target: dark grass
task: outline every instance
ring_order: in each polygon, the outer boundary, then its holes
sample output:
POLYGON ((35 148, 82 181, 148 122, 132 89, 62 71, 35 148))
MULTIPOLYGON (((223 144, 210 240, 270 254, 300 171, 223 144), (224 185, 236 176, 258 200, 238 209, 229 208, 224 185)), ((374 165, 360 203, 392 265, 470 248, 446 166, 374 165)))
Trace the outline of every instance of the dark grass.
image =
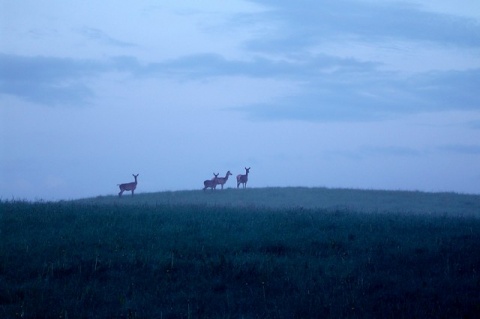
POLYGON ((94 201, 78 202, 34 203, 9 201, 0 203, 1 230, 0 253, 0 318, 335 318, 475 318, 480 312, 480 219, 473 216, 454 216, 446 214, 360 213, 347 209, 242 207, 238 206, 179 204, 132 204, 133 198, 122 198, 122 202, 98 203, 94 201))

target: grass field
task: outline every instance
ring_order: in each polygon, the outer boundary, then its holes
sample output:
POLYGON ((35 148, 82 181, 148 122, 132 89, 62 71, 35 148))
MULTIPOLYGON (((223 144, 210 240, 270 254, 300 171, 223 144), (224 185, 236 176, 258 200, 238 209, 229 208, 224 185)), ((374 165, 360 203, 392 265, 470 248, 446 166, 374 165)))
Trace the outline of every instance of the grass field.
POLYGON ((440 193, 369 191, 314 188, 267 188, 240 190, 232 189, 214 192, 191 191, 144 194, 123 197, 107 196, 76 201, 44 202, 0 201, 0 317, 5 318, 475 318, 480 312, 480 196, 440 193))

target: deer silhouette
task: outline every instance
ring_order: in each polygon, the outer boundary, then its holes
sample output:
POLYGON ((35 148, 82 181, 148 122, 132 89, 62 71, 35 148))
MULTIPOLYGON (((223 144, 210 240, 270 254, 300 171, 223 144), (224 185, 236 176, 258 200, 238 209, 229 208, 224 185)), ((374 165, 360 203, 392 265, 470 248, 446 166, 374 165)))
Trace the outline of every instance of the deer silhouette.
POLYGON ((138 174, 132 174, 135 180, 135 181, 130 183, 118 184, 120 191, 118 195, 120 197, 123 193, 125 191, 131 191, 132 197, 133 195, 137 185, 137 177, 140 175, 138 174))

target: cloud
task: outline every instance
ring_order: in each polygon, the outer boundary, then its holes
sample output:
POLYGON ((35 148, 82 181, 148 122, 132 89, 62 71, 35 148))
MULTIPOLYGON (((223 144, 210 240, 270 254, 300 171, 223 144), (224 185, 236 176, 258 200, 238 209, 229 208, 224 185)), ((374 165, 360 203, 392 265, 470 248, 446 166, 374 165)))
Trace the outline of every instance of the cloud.
POLYGON ((296 59, 284 60, 275 60, 257 57, 250 60, 229 60, 217 54, 203 54, 187 56, 165 61, 143 64, 134 57, 128 56, 114 57, 108 60, 81 60, 47 57, 30 57, 0 54, 0 93, 15 95, 37 103, 50 105, 87 103, 94 95, 93 91, 88 85, 90 78, 109 72, 118 71, 131 74, 133 78, 152 77, 175 79, 202 80, 206 78, 243 76, 253 78, 282 80, 289 82, 298 87, 297 93, 269 103, 246 105, 235 110, 243 112, 251 119, 260 120, 284 120, 288 119, 317 121, 375 120, 408 113, 439 111, 455 109, 476 110, 480 108, 480 101, 476 92, 480 84, 480 69, 460 71, 442 71, 423 73, 404 78, 393 72, 380 71, 376 63, 358 61, 352 58, 347 59, 322 54, 314 55, 303 55, 296 59))
MULTIPOLYGON (((355 51, 348 59, 310 49, 322 43, 354 39, 375 47, 377 43, 387 44, 397 41, 429 42, 444 46, 480 48, 480 24, 471 19, 424 11, 418 6, 390 3, 383 5, 378 3, 348 0, 332 1, 307 1, 300 6, 290 1, 252 0, 268 9, 237 15, 230 23, 237 26, 263 25, 266 31, 255 35, 255 39, 243 43, 244 54, 241 59, 226 58, 221 52, 208 52, 183 56, 174 59, 145 62, 134 56, 118 56, 103 60, 90 60, 44 57, 40 56, 30 57, 0 54, 0 93, 15 95, 34 102, 48 105, 67 104, 84 104, 94 97, 94 90, 88 85, 91 78, 108 72, 117 71, 131 74, 133 80, 149 77, 176 80, 202 81, 207 78, 243 77, 287 82, 294 88, 288 96, 283 95, 276 100, 266 103, 257 102, 236 109, 251 119, 262 120, 342 121, 386 119, 401 114, 450 110, 476 110, 480 108, 480 100, 476 92, 480 86, 480 69, 440 71, 413 74, 409 77, 392 71, 385 71, 382 64, 373 60, 368 61, 355 58, 355 51)), ((79 31, 86 37, 110 46, 127 47, 134 45, 114 38, 99 29, 84 27, 79 31)))
POLYGON ((245 76, 259 78, 280 78, 304 81, 310 78, 314 78, 321 77, 324 72, 330 72, 334 69, 337 72, 363 72, 372 70, 375 64, 367 62, 362 62, 352 59, 348 59, 325 55, 317 55, 306 58, 294 60, 275 60, 258 57, 255 57, 250 60, 229 60, 218 54, 205 53, 201 54, 186 56, 158 63, 152 63, 142 66, 133 59, 128 60, 126 57, 124 62, 136 67, 139 74, 147 75, 151 74, 156 76, 161 75, 176 76, 191 79, 225 76, 245 76))
POLYGON ((467 124, 468 127, 475 130, 479 130, 480 128, 480 120, 471 120, 473 121, 468 121, 467 124))
POLYGON ((273 53, 284 53, 294 50, 303 50, 309 47, 330 41, 338 41, 345 38, 372 42, 381 42, 390 39, 439 43, 443 45, 451 45, 480 48, 480 26, 477 21, 473 19, 424 11, 420 7, 398 3, 381 4, 350 0, 328 1, 305 1, 300 5, 292 1, 252 0, 271 9, 262 13, 264 21, 272 21, 275 32, 271 32, 268 36, 250 41, 247 46, 251 50, 273 53))
POLYGON ((459 154, 474 155, 480 155, 480 145, 476 145, 456 144, 450 144, 452 145, 447 145, 441 146, 438 148, 440 151, 451 152, 459 154))
POLYGON ((425 154, 425 152, 415 148, 409 147, 391 145, 381 146, 372 146, 364 145, 366 146, 361 146, 350 149, 332 149, 327 153, 326 157, 332 159, 346 159, 356 161, 363 160, 375 158, 379 158, 383 160, 388 160, 388 158, 397 158, 395 159, 404 158, 404 159, 411 158, 419 158, 425 154))
POLYGON ((94 92, 88 84, 90 79, 105 73, 113 71, 127 71, 131 72, 135 67, 127 63, 130 59, 119 58, 115 58, 108 60, 97 60, 64 58, 40 56, 26 56, 3 54, 0 53, 0 94, 6 94, 16 96, 35 103, 46 105, 82 105, 89 102, 94 96, 94 92))
POLYGON ((241 76, 289 81, 298 88, 295 93, 272 102, 247 105, 236 109, 245 113, 249 119, 264 120, 341 121, 350 120, 375 120, 388 118, 402 114, 451 110, 475 110, 480 108, 480 101, 475 88, 480 87, 480 69, 418 73, 407 78, 399 72, 384 71, 381 63, 356 59, 354 51, 348 60, 333 55, 313 53, 312 48, 324 43, 359 41, 374 47, 379 44, 384 46, 390 43, 409 42, 434 44, 438 46, 480 49, 480 25, 473 19, 425 11, 418 6, 395 3, 383 4, 350 0, 334 1, 306 1, 300 6, 289 1, 260 0, 255 2, 268 9, 249 14, 240 14, 230 21, 233 26, 257 25, 259 32, 254 40, 247 41, 243 46, 249 58, 241 60, 229 60, 219 54, 198 54, 146 65, 138 69, 139 75, 160 75, 190 79, 201 79, 207 77, 241 76))
POLYGON ((301 93, 269 104, 248 105, 238 110, 246 112, 248 117, 263 120, 293 119, 302 120, 372 120, 403 113, 460 109, 476 110, 480 108, 480 101, 476 92, 480 84, 480 69, 457 71, 431 72, 412 76, 406 79, 398 76, 392 72, 384 72, 377 69, 378 64, 324 55, 306 55, 296 60, 274 60, 263 58, 255 58, 249 61, 229 60, 217 54, 204 54, 187 56, 158 63, 141 64, 135 57, 115 57, 105 61, 91 60, 81 60, 47 57, 30 57, 0 54, 0 93, 15 95, 42 104, 75 104, 86 103, 93 95, 93 91, 88 87, 86 79, 109 71, 123 71, 139 77, 149 76, 190 79, 195 80, 211 77, 232 77, 241 76, 270 79, 283 79, 298 84, 301 93))
POLYGON ((398 146, 385 146, 379 147, 381 146, 374 147, 368 146, 370 147, 364 147, 359 150, 359 153, 362 153, 368 155, 392 156, 395 157, 410 157, 414 156, 415 157, 421 155, 420 151, 414 148, 398 146))
POLYGON ((364 121, 385 119, 404 114, 453 110, 480 110, 480 100, 475 88, 480 86, 480 69, 475 70, 438 72, 416 75, 406 79, 390 73, 376 72, 365 75, 345 72, 325 75, 302 85, 303 90, 300 94, 267 104, 251 105, 237 110, 244 111, 251 119, 266 120, 281 120, 290 119, 312 121, 344 121, 359 120, 364 121))
MULTIPOLYGON (((300 5, 289 1, 251 0, 269 9, 256 14, 259 28, 265 30, 261 36, 246 43, 245 48, 251 53, 278 59, 283 58, 296 67, 289 74, 292 81, 301 81, 299 94, 267 104, 250 105, 243 108, 249 118, 264 120, 274 120, 291 119, 313 121, 374 120, 410 113, 452 110, 480 110, 480 100, 475 92, 480 84, 480 69, 475 68, 458 71, 454 70, 417 73, 407 78, 401 72, 385 71, 381 63, 376 63, 373 55, 371 62, 350 58, 352 68, 348 67, 347 61, 334 56, 314 54, 331 43, 348 47, 348 43, 361 43, 369 47, 397 46, 401 43, 413 43, 441 48, 474 51, 480 49, 480 24, 474 19, 425 11, 419 6, 402 3, 382 3, 349 0, 333 1, 306 1, 300 5), (318 64, 320 59, 324 64, 318 64)), ((237 23, 256 20, 244 16, 231 23, 237 23)), ((404 56, 407 64, 409 56, 416 52, 410 52, 404 56)), ((355 57, 356 53, 353 48, 350 56, 355 57)), ((432 59, 441 59, 432 55, 432 59)))
POLYGON ((457 109, 480 110, 480 100, 477 91, 480 86, 480 69, 470 69, 472 70, 456 71, 430 72, 419 75, 406 82, 405 90, 409 90, 425 101, 424 106, 436 110, 437 109, 457 109))
POLYGON ((90 39, 106 45, 121 47, 123 48, 128 47, 132 47, 136 46, 135 44, 119 40, 112 37, 107 34, 99 29, 87 27, 82 27, 79 31, 81 34, 90 39))
POLYGON ((44 57, 38 56, 34 57, 0 54, 0 93, 12 95, 37 103, 50 105, 63 104, 75 104, 84 103, 94 94, 91 90, 81 79, 96 74, 104 69, 99 62, 84 60, 78 60, 63 58, 44 57))

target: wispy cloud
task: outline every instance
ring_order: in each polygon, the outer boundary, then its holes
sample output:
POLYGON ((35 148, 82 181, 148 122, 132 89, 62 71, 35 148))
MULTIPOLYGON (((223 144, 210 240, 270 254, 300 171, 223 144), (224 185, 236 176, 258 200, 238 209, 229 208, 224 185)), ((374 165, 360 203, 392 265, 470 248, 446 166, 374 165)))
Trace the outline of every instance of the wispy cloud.
POLYGON ((354 120, 376 120, 401 114, 452 109, 474 109, 479 106, 477 102, 478 98, 473 88, 480 84, 480 70, 437 72, 412 76, 406 79, 397 74, 378 70, 378 64, 326 55, 315 55, 299 60, 274 60, 263 58, 255 58, 249 61, 228 60, 218 54, 203 54, 184 57, 159 63, 152 63, 143 65, 134 59, 125 57, 118 65, 122 65, 138 76, 160 76, 193 80, 214 77, 230 77, 241 76, 289 81, 297 85, 299 94, 286 97, 268 104, 253 104, 236 109, 245 113, 250 119, 265 120, 294 119, 311 121, 354 120))
POLYGON ((393 158, 406 158, 417 157, 422 156, 424 152, 418 149, 411 147, 397 146, 393 145, 379 146, 372 146, 366 145, 347 150, 349 149, 337 150, 332 150, 328 152, 329 154, 328 156, 332 158, 343 158, 356 161, 371 158, 380 158, 384 159, 393 158))
POLYGON ((373 120, 384 119, 401 114, 407 114, 451 110, 478 110, 480 106, 480 101, 474 87, 480 87, 480 70, 476 70, 449 72, 439 72, 414 76, 407 79, 382 72, 377 72, 366 75, 350 74, 325 74, 322 78, 312 79, 307 83, 302 85, 303 89, 302 94, 283 99, 274 103, 248 106, 243 109, 249 117, 259 119, 292 119, 313 121, 352 120, 373 120))
POLYGON ((417 149, 409 147, 397 146, 378 146, 374 147, 370 146, 367 146, 360 149, 359 152, 360 153, 371 155, 392 156, 397 157, 405 157, 418 156, 422 153, 417 149))
POLYGON ((85 103, 93 94, 92 92, 82 79, 93 75, 103 71, 104 67, 98 62, 86 60, 78 60, 63 58, 44 57, 38 56, 34 57, 0 54, 0 93, 17 96, 36 103, 49 105, 64 104, 72 104, 85 103))
POLYGON ((91 83, 92 78, 111 72, 117 71, 135 74, 139 72, 142 68, 136 59, 129 57, 115 57, 103 60, 89 59, 80 59, 37 56, 10 55, 0 53, 0 94, 9 94, 36 103, 50 106, 59 105, 83 105, 91 100, 95 95, 91 83))
POLYGON ((90 39, 106 45, 121 47, 133 47, 136 45, 135 44, 117 39, 110 36, 100 29, 87 27, 84 27, 80 29, 79 28, 79 32, 86 37, 90 39))
POLYGON ((308 59, 288 60, 275 60, 259 57, 255 57, 248 61, 242 60, 229 60, 218 54, 207 53, 181 57, 177 59, 170 60, 157 63, 151 63, 139 68, 140 73, 147 74, 165 74, 183 77, 191 79, 221 76, 242 76, 266 78, 282 78, 303 81, 310 78, 317 78, 326 73, 337 72, 365 72, 373 69, 374 64, 365 62, 325 55, 316 55, 308 59))
POLYGON ((441 71, 414 74, 407 78, 398 72, 384 72, 380 62, 354 59, 355 51, 348 61, 331 55, 311 53, 313 48, 317 51, 329 43, 343 42, 347 46, 349 41, 367 43, 371 46, 403 42, 414 42, 448 48, 452 47, 475 49, 480 48, 480 24, 473 19, 424 11, 420 6, 390 3, 383 5, 378 3, 348 0, 336 1, 308 1, 301 6, 289 1, 254 0, 270 9, 256 14, 264 18, 239 18, 232 23, 244 23, 251 20, 270 25, 261 37, 247 42, 245 46, 249 52, 271 57, 275 61, 284 57, 283 63, 270 63, 267 58, 243 66, 241 70, 263 70, 267 64, 269 73, 256 73, 266 76, 285 76, 294 81, 301 79, 299 94, 270 104, 249 105, 243 109, 250 118, 266 120, 291 119, 316 121, 347 120, 372 120, 407 113, 459 109, 480 109, 480 100, 475 92, 480 85, 480 69, 441 71))
POLYGON ((473 121, 468 121, 467 124, 468 127, 475 130, 479 130, 480 128, 480 120, 471 120, 473 121))
POLYGON ((457 144, 452 144, 450 145, 446 145, 438 147, 439 151, 454 153, 472 155, 480 155, 480 145, 457 144))
POLYGON ((476 110, 480 109, 480 97, 475 93, 480 86, 480 69, 469 69, 471 70, 455 71, 431 72, 424 74, 420 74, 407 83, 407 89, 411 90, 425 101, 425 106, 434 109, 461 109, 476 110))
POLYGON ((473 110, 480 108, 480 102, 475 88, 480 86, 480 69, 456 71, 439 71, 414 74, 407 78, 399 72, 384 71, 380 62, 355 59, 355 51, 349 59, 321 53, 312 53, 311 49, 326 43, 338 41, 363 41, 371 45, 404 42, 428 43, 446 47, 480 48, 480 25, 472 19, 429 12, 418 6, 390 3, 384 5, 377 3, 347 0, 333 2, 317 1, 308 1, 301 6, 288 1, 252 1, 269 8, 264 11, 237 16, 231 23, 236 25, 257 24, 269 27, 258 37, 245 43, 244 47, 251 56, 250 60, 228 60, 218 54, 194 55, 147 65, 142 68, 142 74, 165 74, 193 79, 220 76, 240 76, 282 79, 293 83, 298 86, 297 94, 266 104, 247 105, 241 109, 249 118, 261 120, 291 119, 312 121, 353 120, 374 120, 409 113, 450 110, 454 109, 473 110))
POLYGON ((203 54, 183 57, 173 60, 142 65, 134 59, 125 59, 125 65, 129 65, 134 73, 144 76, 149 75, 201 79, 211 77, 245 76, 258 78, 281 79, 295 83, 299 86, 299 94, 268 104, 249 105, 238 110, 245 112, 250 118, 266 120, 285 119, 310 120, 346 120, 350 119, 371 120, 390 117, 400 114, 457 109, 472 110, 480 108, 480 101, 475 89, 480 87, 480 69, 457 71, 440 71, 417 74, 406 78, 394 72, 379 71, 380 64, 360 61, 353 58, 346 59, 324 54, 304 55, 300 59, 276 60, 264 58, 255 58, 249 61, 228 60, 218 54, 203 54))
POLYGON ((301 6, 292 1, 253 0, 251 1, 270 7, 268 11, 262 13, 265 21, 270 21, 274 24, 276 36, 254 40, 249 43, 248 47, 253 50, 276 53, 300 50, 324 42, 346 38, 369 41, 382 41, 394 39, 400 40, 433 42, 445 45, 469 46, 480 47, 480 25, 473 19, 428 12, 417 6, 389 2, 385 4, 350 0, 328 1, 304 1, 301 6))
MULTIPOLYGON (((322 44, 338 41, 363 41, 374 47, 379 43, 386 44, 401 41, 424 43, 434 43, 439 46, 480 49, 480 23, 471 19, 428 12, 417 6, 411 5, 348 0, 332 1, 307 1, 300 6, 290 1, 251 0, 267 9, 248 13, 241 13, 228 23, 237 27, 257 24, 267 26, 264 32, 239 45, 245 51, 241 59, 228 58, 220 52, 209 52, 156 61, 143 61, 135 56, 111 57, 105 60, 83 60, 7 55, 0 55, 0 93, 11 94, 42 104, 83 103, 94 95, 89 85, 91 77, 111 71, 121 71, 131 74, 133 80, 146 77, 188 80, 194 81, 218 77, 246 77, 289 82, 295 89, 293 94, 269 103, 254 103, 237 109, 249 118, 259 120, 281 120, 290 119, 310 121, 376 120, 408 113, 450 110, 475 110, 480 108, 480 100, 476 92, 480 86, 480 68, 419 73, 413 73, 408 78, 396 71, 385 71, 381 62, 374 59, 368 60, 357 58, 354 51, 349 59, 321 52, 322 44)), ((78 31, 90 39, 110 46, 129 47, 135 45, 118 39, 97 28, 84 27, 78 31)))
POLYGON ((249 61, 228 60, 218 54, 207 54, 187 56, 172 60, 143 64, 134 57, 125 56, 112 58, 108 60, 81 60, 45 57, 28 57, 1 54, 0 59, 0 93, 15 95, 41 104, 82 103, 93 96, 93 90, 88 87, 90 77, 113 71, 123 71, 135 77, 158 77, 196 80, 214 77, 234 77, 239 76, 290 81, 298 86, 300 93, 269 104, 258 104, 248 105, 236 110, 243 112, 252 119, 267 120, 292 119, 314 121, 349 120, 371 120, 385 118, 399 114, 456 109, 474 110, 480 108, 480 103, 476 90, 480 85, 480 69, 461 71, 432 72, 404 78, 393 73, 377 70, 377 64, 325 55, 317 55, 301 60, 281 60, 275 61, 263 58, 256 58, 249 61))

